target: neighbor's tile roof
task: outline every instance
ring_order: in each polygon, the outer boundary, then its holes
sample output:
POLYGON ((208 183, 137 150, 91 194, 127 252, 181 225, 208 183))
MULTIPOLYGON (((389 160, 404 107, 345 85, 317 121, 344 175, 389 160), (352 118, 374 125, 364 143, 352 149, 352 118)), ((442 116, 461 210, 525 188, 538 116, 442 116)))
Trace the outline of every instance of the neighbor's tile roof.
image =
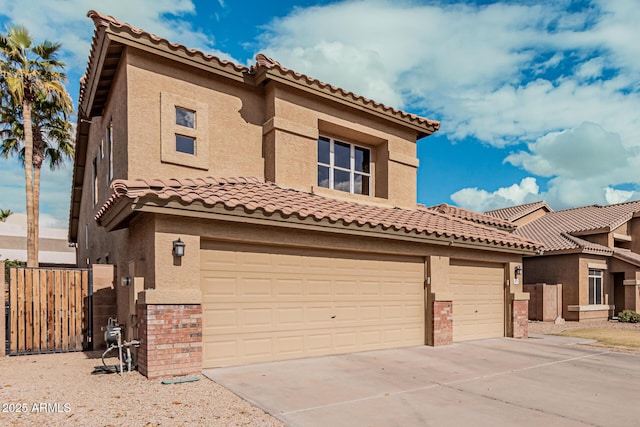
POLYGON ((604 206, 594 205, 560 211, 551 212, 531 222, 517 228, 516 234, 532 239, 543 242, 545 246, 545 251, 580 249, 597 252, 607 251, 611 252, 612 248, 588 242, 576 236, 594 231, 611 232, 640 212, 640 201, 634 201, 620 204, 604 206))
POLYGON ((509 221, 498 218, 493 216, 487 215, 466 209, 442 203, 438 205, 427 207, 426 209, 435 211, 455 217, 482 224, 495 227, 509 231, 512 231, 517 227, 509 221))
POLYGON ((554 211, 543 201, 536 202, 525 204, 499 209, 484 212, 486 213, 484 214, 512 222, 529 214, 535 211, 540 208, 546 208, 550 212, 554 211))
POLYGON ((635 253, 627 250, 622 250, 614 247, 613 252, 614 252, 613 257, 618 258, 624 261, 628 262, 637 266, 640 266, 640 254, 635 253))
POLYGON ((214 66, 225 68, 234 73, 253 74, 262 69, 276 71, 283 77, 298 84, 302 84, 326 90, 333 95, 363 104, 406 121, 416 124, 431 133, 437 131, 440 126, 440 122, 403 111, 386 105, 356 94, 350 91, 334 86, 284 67, 277 61, 263 54, 256 55, 256 64, 250 67, 241 66, 229 61, 224 60, 196 49, 191 49, 181 44, 175 43, 119 20, 112 16, 103 14, 91 9, 86 15, 93 20, 96 27, 92 43, 87 69, 81 83, 79 104, 81 104, 86 90, 86 78, 90 73, 93 64, 96 60, 98 29, 102 27, 118 31, 125 31, 135 37, 148 39, 158 46, 193 57, 197 56, 214 66))
POLYGON ((99 223, 105 214, 116 201, 124 198, 133 199, 149 196, 162 200, 177 200, 186 204, 200 202, 207 206, 222 205, 231 209, 241 207, 250 212, 261 212, 269 216, 274 213, 279 213, 287 217, 296 217, 300 219, 312 218, 318 221, 324 220, 346 226, 355 224, 361 227, 367 226, 429 235, 433 237, 454 238, 469 241, 477 241, 489 246, 497 246, 534 251, 540 247, 539 243, 526 238, 493 228, 477 224, 445 214, 425 209, 405 209, 376 206, 347 201, 341 201, 310 193, 280 187, 273 183, 261 181, 257 178, 233 178, 225 179, 204 178, 200 179, 130 180, 115 180, 112 185, 114 193, 96 215, 96 219, 99 223))

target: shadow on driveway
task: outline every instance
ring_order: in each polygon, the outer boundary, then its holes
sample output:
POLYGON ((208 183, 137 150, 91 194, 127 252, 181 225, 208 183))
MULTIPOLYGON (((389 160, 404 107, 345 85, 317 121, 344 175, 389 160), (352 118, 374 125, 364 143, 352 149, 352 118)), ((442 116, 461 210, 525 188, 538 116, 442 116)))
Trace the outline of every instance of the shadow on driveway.
POLYGON ((503 338, 465 342, 437 348, 423 346, 204 370, 203 374, 291 426, 444 426, 456 424, 463 426, 497 426, 501 425, 534 426, 608 426, 635 425, 640 417, 640 405, 637 400, 640 383, 640 357, 579 346, 586 340, 538 335, 525 341, 503 338))

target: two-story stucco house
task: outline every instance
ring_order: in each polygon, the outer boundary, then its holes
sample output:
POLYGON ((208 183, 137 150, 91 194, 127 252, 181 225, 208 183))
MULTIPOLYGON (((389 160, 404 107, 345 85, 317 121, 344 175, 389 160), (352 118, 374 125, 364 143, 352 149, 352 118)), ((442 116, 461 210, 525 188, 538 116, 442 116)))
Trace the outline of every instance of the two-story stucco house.
POLYGON ((78 243, 79 266, 102 262, 115 265, 118 322, 125 326, 127 339, 140 338, 139 369, 149 377, 190 373, 209 367, 415 345, 438 345, 476 338, 527 335, 527 301, 515 272, 525 254, 534 254, 540 244, 503 230, 418 206, 416 202, 417 141, 438 130, 439 122, 403 112, 295 72, 260 54, 254 67, 239 66, 172 42, 91 10, 96 29, 81 90, 70 227, 71 240, 78 243))
POLYGON ((594 205, 558 211, 554 211, 543 201, 491 211, 485 214, 518 224, 515 234, 544 243, 544 256, 524 257, 524 283, 562 284, 562 318, 575 321, 611 318, 626 309, 640 311, 640 201, 605 206, 594 205))

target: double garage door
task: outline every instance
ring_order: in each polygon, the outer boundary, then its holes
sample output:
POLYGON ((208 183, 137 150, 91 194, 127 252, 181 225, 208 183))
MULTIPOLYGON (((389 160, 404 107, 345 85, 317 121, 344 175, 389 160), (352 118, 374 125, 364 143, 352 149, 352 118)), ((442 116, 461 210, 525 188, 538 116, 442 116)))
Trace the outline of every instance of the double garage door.
POLYGON ((424 260, 418 257, 388 257, 315 250, 235 245, 215 242, 203 242, 201 253, 201 284, 203 295, 203 367, 212 367, 417 345, 425 344, 424 273, 424 260))

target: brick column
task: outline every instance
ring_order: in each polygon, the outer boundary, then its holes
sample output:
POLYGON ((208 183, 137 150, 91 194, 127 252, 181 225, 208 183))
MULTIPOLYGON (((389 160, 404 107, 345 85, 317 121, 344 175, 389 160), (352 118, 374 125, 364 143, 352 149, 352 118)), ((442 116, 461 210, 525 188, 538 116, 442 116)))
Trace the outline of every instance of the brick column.
POLYGON ((187 375, 201 372, 202 366, 202 308, 200 304, 138 304, 137 309, 139 323, 138 328, 141 345, 138 351, 138 370, 150 379, 161 377, 187 375))
POLYGON ((432 312, 432 317, 431 321, 432 325, 432 335, 430 344, 434 346, 438 346, 452 344, 453 340, 453 301, 433 301, 432 312))
POLYGON ((528 300, 513 300, 512 305, 512 322, 513 338, 528 338, 528 300))

